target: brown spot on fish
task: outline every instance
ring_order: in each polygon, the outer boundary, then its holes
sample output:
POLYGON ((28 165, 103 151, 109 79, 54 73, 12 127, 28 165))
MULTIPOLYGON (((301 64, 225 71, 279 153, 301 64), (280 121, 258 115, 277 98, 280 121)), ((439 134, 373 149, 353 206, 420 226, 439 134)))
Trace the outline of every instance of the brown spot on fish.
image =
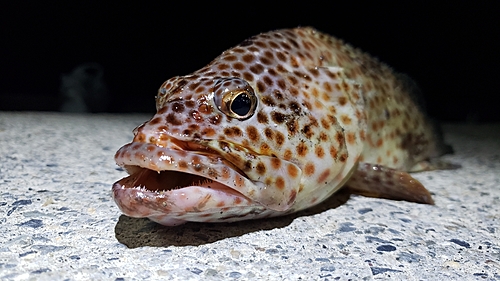
POLYGON ((350 117, 344 114, 342 114, 340 119, 343 124, 346 125, 350 125, 352 120, 351 119, 350 117))
POLYGON ((222 119, 221 115, 214 115, 210 117, 210 122, 215 125, 219 125, 221 123, 222 119))
POLYGON ((285 187, 285 182, 283 178, 284 177, 278 176, 276 179, 276 186, 279 190, 283 190, 285 187))
POLYGON ((312 176, 315 172, 315 167, 314 163, 308 162, 305 167, 305 174, 308 176, 312 176))
POLYGON ((262 141, 260 148, 260 153, 266 155, 267 155, 271 153, 271 149, 269 145, 267 143, 263 142, 262 141))
MULTIPOLYGON (((228 55, 224 57, 224 60, 227 61, 236 61, 237 59, 237 57, 233 55, 228 55)), ((207 76, 209 76, 208 74, 207 76)))
POLYGON ((179 164, 179 168, 183 169, 187 169, 188 165, 186 161, 182 160, 180 160, 178 166, 179 164))
POLYGON ((274 100, 274 99, 269 96, 265 96, 262 98, 262 102, 266 105, 272 107, 274 107, 276 104, 274 100))
POLYGON ((296 150, 298 155, 302 157, 305 157, 308 152, 308 146, 303 142, 302 142, 297 145, 297 149, 296 150))
MULTIPOLYGON (((222 63, 224 64, 220 64, 217 66, 219 70, 225 70, 229 68, 229 65, 227 64, 222 63)), ((199 83, 195 84, 190 85, 190 90, 194 90, 199 84, 199 83)))
POLYGON ((297 126, 297 122, 298 123, 296 119, 293 119, 286 122, 286 123, 288 130, 289 134, 293 136, 294 135, 296 134, 298 130, 297 126))
POLYGON ((183 104, 178 102, 174 102, 171 107, 174 112, 181 113, 183 112, 185 108, 183 104))
POLYGON ((355 141, 356 138, 354 133, 353 132, 349 132, 348 134, 347 132, 347 142, 352 145, 354 145, 355 141))
POLYGON ((249 63, 253 62, 255 58, 253 54, 245 54, 242 58, 244 62, 249 63))
POLYGON ((338 155, 338 151, 332 144, 330 147, 330 155, 333 159, 337 159, 338 155))
POLYGON ((286 149, 284 153, 283 158, 288 161, 288 160, 292 159, 293 155, 292 151, 290 149, 286 149))
POLYGON ((279 124, 281 124, 285 122, 286 120, 286 115, 283 114, 275 111, 271 113, 271 117, 273 121, 279 124))
POLYGON ((327 181, 326 180, 330 174, 331 173, 329 169, 325 169, 320 175, 317 182, 320 184, 327 184, 327 181))
POLYGON ((320 137, 319 137, 321 141, 325 142, 329 140, 327 139, 329 139, 327 134, 326 133, 322 131, 321 133, 320 131, 320 137))
POLYGON ((344 153, 345 154, 340 155, 339 160, 341 162, 345 162, 347 159, 348 155, 344 153))
POLYGON ((146 138, 146 135, 142 133, 139 133, 135 136, 134 141, 139 142, 144 142, 146 138))
POLYGON ((288 165, 287 166, 287 172, 290 177, 293 178, 297 177, 298 173, 298 170, 295 165, 290 164, 288 165))
POLYGON ((311 125, 305 125, 303 129, 302 128, 302 133, 309 139, 311 139, 314 133, 314 131, 311 127, 311 125))
POLYGON ((257 114, 257 119, 259 123, 263 124, 267 124, 268 122, 268 118, 266 114, 264 112, 260 111, 257 114))
POLYGON ((182 122, 181 121, 177 119, 176 115, 173 113, 171 113, 166 116, 166 121, 169 125, 170 124, 177 126, 182 124, 182 122))
POLYGON ((224 134, 229 137, 241 137, 243 134, 240 128, 236 127, 229 127, 224 129, 224 134))
POLYGON ((323 158, 325 154, 324 151, 323 147, 319 145, 317 147, 316 145, 315 152, 316 156, 319 158, 323 158))
POLYGON ((266 127, 264 131, 264 133, 267 139, 272 140, 273 140, 273 136, 274 136, 273 130, 268 127, 266 127))
POLYGON ((251 72, 257 75, 261 74, 263 72, 264 68, 263 66, 259 64, 254 64, 256 65, 253 65, 249 68, 251 72))
POLYGON ((253 75, 250 73, 245 71, 244 73, 243 71, 243 78, 249 82, 253 82, 254 80, 254 75, 253 75))
POLYGON ((338 98, 338 101, 341 106, 344 106, 347 102, 347 98, 343 96, 342 96, 338 98))
POLYGON ((264 175, 266 173, 266 169, 265 165, 261 162, 259 162, 256 166, 257 173, 261 175, 264 175))
POLYGON ((298 96, 299 94, 299 90, 295 88, 290 88, 289 90, 291 95, 294 96, 298 96))
POLYGON ((329 130, 330 128, 330 124, 328 120, 329 119, 323 118, 321 119, 321 123, 324 129, 329 130))
POLYGON ((204 130, 203 128, 202 135, 208 137, 212 137, 216 135, 216 131, 214 129, 210 128, 205 128, 204 130))
POLYGON ((341 132, 337 132, 335 136, 335 138, 339 144, 345 143, 344 142, 344 136, 341 132))
POLYGON ((149 121, 150 124, 155 125, 160 123, 161 122, 161 118, 160 117, 156 117, 149 121))
POLYGON ((235 63, 233 64, 233 68, 237 70, 241 70, 245 69, 245 66, 240 62, 235 63))
POLYGON ((284 98, 283 94, 278 90, 275 90, 273 93, 277 100, 283 100, 284 98))
POLYGON ((247 129, 247 134, 250 140, 256 142, 259 140, 259 134, 257 130, 254 126, 248 126, 247 129))
POLYGON ((379 138, 376 143, 376 147, 381 147, 383 144, 383 139, 381 138, 379 138))
POLYGON ((277 131, 275 135, 276 135, 275 139, 276 143, 278 146, 282 146, 285 140, 285 138, 283 134, 281 132, 277 131))

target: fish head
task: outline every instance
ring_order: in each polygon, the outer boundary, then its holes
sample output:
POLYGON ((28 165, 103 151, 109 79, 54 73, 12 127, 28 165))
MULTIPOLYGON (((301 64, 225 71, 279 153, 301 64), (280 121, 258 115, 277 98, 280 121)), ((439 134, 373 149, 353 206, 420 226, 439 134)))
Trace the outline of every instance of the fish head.
MULTIPOLYGON (((119 149, 115 156, 117 164, 125 168, 130 175, 114 184, 113 191, 114 199, 125 214, 134 217, 147 217, 164 225, 173 225, 189 221, 229 221, 278 215, 305 208, 318 203, 338 188, 354 165, 361 150, 361 140, 355 140, 355 145, 345 138, 352 131, 359 137, 360 113, 357 109, 361 99, 352 100, 351 94, 357 91, 354 84, 343 78, 341 69, 314 66, 306 61, 303 55, 286 50, 286 46, 270 52, 272 42, 296 40, 290 35, 275 34, 276 38, 255 37, 224 53, 207 66, 189 75, 170 78, 160 88, 156 99, 157 112, 152 119, 136 128, 133 141, 119 149), (343 124, 340 115, 345 116, 354 124, 343 124), (337 108, 341 96, 347 101, 337 108)), ((322 57, 309 51, 311 57, 322 57)))

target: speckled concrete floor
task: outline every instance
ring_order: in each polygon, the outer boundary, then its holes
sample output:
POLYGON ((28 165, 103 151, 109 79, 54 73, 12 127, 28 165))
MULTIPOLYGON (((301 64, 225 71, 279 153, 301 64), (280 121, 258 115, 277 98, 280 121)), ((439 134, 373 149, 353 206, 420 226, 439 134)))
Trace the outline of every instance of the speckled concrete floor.
POLYGON ((111 198, 111 184, 126 174, 115 166, 112 155, 121 145, 131 140, 131 130, 150 116, 140 115, 66 115, 54 113, 20 113, 0 112, 0 227, 0 280, 126 280, 143 279, 218 280, 222 279, 245 280, 253 279, 274 280, 360 280, 382 279, 405 280, 500 280, 500 125, 444 125, 446 139, 455 147, 456 154, 445 158, 464 167, 458 170, 426 172, 414 175, 434 194, 435 206, 363 197, 340 192, 324 204, 307 212, 281 218, 226 224, 188 224, 171 228, 158 225, 145 219, 134 219, 122 216, 111 198))

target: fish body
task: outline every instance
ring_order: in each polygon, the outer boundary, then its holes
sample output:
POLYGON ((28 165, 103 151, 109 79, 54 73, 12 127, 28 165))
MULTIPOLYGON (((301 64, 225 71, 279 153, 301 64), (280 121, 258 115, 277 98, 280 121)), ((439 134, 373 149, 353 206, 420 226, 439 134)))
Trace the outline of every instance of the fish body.
POLYGON ((173 77, 162 84, 156 98, 156 113, 153 118, 135 129, 133 141, 118 150, 114 160, 131 175, 113 184, 113 197, 122 212, 131 217, 146 217, 165 225, 177 225, 187 221, 210 222, 224 222, 284 215, 316 205, 345 185, 362 194, 433 204, 427 189, 405 172, 429 169, 429 160, 443 154, 445 146, 416 101, 411 81, 372 57, 338 39, 308 27, 279 30, 251 37, 232 49, 227 50, 205 67, 188 75, 173 77))

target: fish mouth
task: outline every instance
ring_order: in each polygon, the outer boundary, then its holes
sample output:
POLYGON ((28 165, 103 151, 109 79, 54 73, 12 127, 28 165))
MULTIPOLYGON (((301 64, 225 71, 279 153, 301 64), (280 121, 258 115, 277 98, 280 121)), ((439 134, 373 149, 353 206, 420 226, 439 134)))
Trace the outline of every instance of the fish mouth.
POLYGON ((116 163, 128 172, 128 176, 113 184, 113 197, 118 206, 124 214, 133 217, 146 217, 166 225, 175 225, 188 220, 193 220, 193 216, 205 216, 202 220, 210 220, 210 216, 222 217, 222 211, 229 207, 233 209, 254 207, 255 211, 266 209, 250 197, 260 187, 250 180, 246 174, 209 145, 182 141, 175 141, 175 147, 163 147, 150 143, 133 142, 125 145, 117 151, 115 157, 116 163))
POLYGON ((231 163, 222 157, 217 152, 212 150, 208 147, 193 143, 182 141, 175 141, 175 148, 169 148, 148 143, 133 142, 124 146, 117 151, 115 158, 117 164, 125 169, 131 175, 125 179, 128 186, 138 187, 140 186, 152 192, 161 193, 190 186, 197 186, 209 188, 227 189, 229 192, 234 190, 226 186, 230 183, 226 180, 232 175, 238 174, 242 177, 247 178, 245 174, 231 163))

